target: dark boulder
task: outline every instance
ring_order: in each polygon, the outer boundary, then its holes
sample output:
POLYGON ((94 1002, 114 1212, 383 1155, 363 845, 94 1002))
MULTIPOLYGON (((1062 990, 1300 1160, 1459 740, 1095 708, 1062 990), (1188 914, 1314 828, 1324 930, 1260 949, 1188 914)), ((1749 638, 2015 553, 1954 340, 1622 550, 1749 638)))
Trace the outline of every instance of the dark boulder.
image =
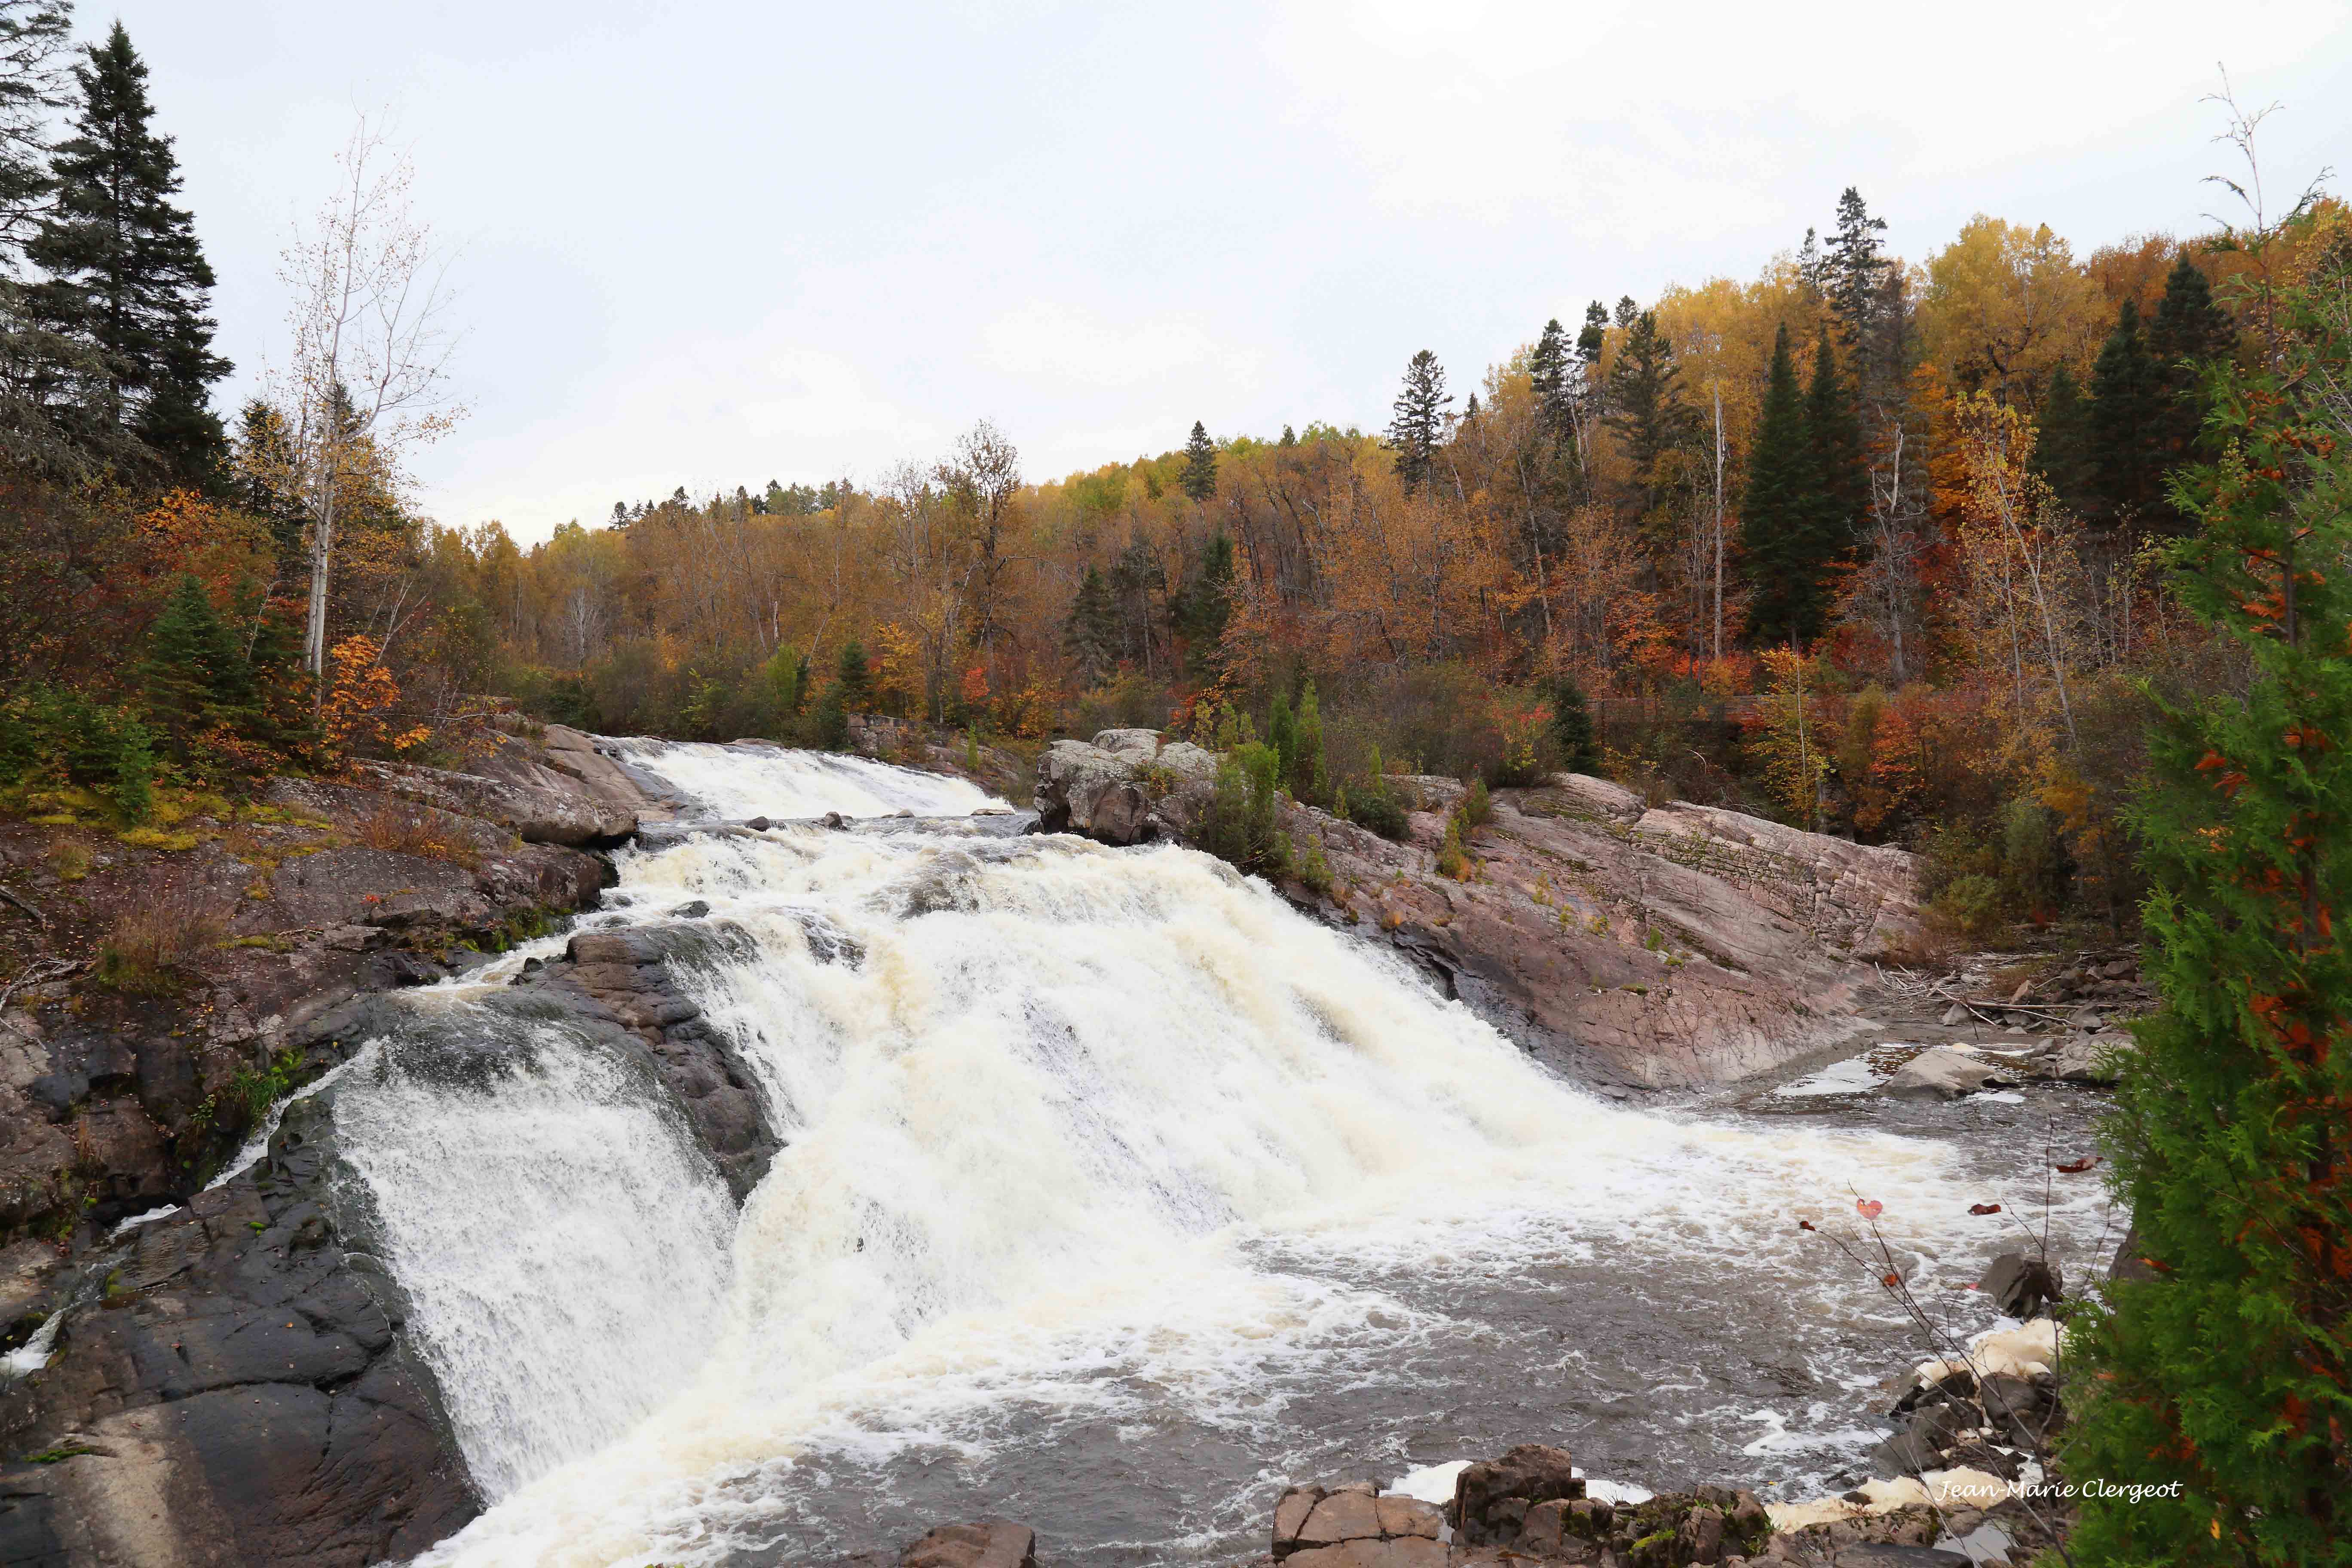
POLYGON ((1994 1258, 1978 1287, 2007 1315, 2023 1320, 2046 1314, 2048 1308, 2063 1299, 2063 1273, 2053 1260, 2028 1258, 2019 1253, 2002 1253, 1994 1258))

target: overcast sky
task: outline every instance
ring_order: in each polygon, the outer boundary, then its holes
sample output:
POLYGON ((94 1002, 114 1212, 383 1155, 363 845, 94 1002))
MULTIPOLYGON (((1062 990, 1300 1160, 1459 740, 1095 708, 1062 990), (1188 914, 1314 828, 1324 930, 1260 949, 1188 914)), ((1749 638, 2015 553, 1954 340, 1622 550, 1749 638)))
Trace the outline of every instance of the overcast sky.
POLYGON ((1378 426, 1411 353, 1433 348, 1461 391, 1555 314, 1573 325, 1587 300, 1756 270, 1858 184, 1906 258, 1926 257, 1975 211, 2054 226, 2080 252, 2148 229, 2191 230, 2216 204, 2219 61, 2249 105, 2284 100, 2265 136, 2273 184, 2298 186, 2332 158, 2352 167, 2352 8, 2339 0, 1972 0, 1968 4, 1379 3, 792 5, 647 0, 215 0, 83 1, 84 37, 120 14, 150 66, 160 128, 176 138, 197 226, 214 267, 231 408, 285 341, 277 259, 296 217, 319 205, 357 110, 393 107, 416 168, 416 207, 455 251, 463 425, 415 463, 425 510, 450 524, 496 518, 527 539, 626 499, 882 472, 941 451, 978 416, 999 423, 1038 479, 1179 445, 1195 417, 1220 437, 1323 420, 1378 426))

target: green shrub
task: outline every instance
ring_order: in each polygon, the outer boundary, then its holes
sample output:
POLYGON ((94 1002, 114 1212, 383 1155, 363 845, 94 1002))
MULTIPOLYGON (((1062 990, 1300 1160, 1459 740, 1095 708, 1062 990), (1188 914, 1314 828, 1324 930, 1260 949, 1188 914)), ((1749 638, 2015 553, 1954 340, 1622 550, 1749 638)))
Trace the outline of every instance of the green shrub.
POLYGON ((1276 830, 1279 757, 1272 746, 1250 741, 1234 747, 1221 763, 1210 800, 1203 805, 1194 837, 1199 847, 1246 871, 1278 877, 1289 870, 1290 848, 1287 838, 1276 830))
POLYGON ((1993 878, 1977 873, 1966 873, 1950 879, 1928 905, 1930 911, 1972 941, 1986 942, 2000 932, 2007 923, 2001 887, 1993 878))
POLYGON ((1458 809, 1465 830, 1486 825, 1493 817, 1493 806, 1490 795, 1484 778, 1473 775, 1458 809))
POLYGON ((1406 811, 1384 771, 1379 748, 1372 748, 1367 774, 1340 791, 1341 816, 1392 842, 1402 842, 1407 836, 1409 827, 1406 811))

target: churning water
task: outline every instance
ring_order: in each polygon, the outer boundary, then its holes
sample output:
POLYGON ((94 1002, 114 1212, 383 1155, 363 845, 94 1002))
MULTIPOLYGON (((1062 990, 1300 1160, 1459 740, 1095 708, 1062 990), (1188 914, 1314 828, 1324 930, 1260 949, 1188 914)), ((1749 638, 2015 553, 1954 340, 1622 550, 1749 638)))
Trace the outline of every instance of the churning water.
MULTIPOLYGON (((488 1512, 421 1561, 435 1564, 745 1564, 807 1562, 904 1542, 933 1524, 997 1511, 1036 1524, 1057 1563, 1236 1562, 1260 1550, 1273 1495, 1291 1478, 1399 1473, 1536 1438, 1563 1443, 1594 1473, 1659 1487, 1711 1479, 1816 1487, 1871 1441, 1877 1383, 1918 1348, 1867 1274, 1798 1228, 1874 1197, 1915 1292, 1960 1302, 1998 1235, 1966 1211, 2038 1166, 2041 1107, 1961 1106, 1920 1137, 1719 1102, 1660 1112, 1621 1108, 1549 1078, 1504 1038, 1371 946, 1317 925, 1209 858, 1167 847, 1116 851, 1069 837, 1001 837, 945 823, 926 836, 782 828, 622 853, 620 891, 632 912, 698 899, 751 935, 751 955, 692 972, 688 987, 755 1070, 783 1150, 740 1212, 659 1090, 551 1025, 528 1026, 450 987, 419 998, 415 1031, 335 1091, 339 1146, 402 1283, 488 1512)), ((638 742, 634 757, 727 818, 908 809, 940 815, 989 804, 968 786, 848 759, 638 742)), ((2053 1210, 2062 1239, 2095 1235, 2102 1216, 2083 1194, 2053 1210)))

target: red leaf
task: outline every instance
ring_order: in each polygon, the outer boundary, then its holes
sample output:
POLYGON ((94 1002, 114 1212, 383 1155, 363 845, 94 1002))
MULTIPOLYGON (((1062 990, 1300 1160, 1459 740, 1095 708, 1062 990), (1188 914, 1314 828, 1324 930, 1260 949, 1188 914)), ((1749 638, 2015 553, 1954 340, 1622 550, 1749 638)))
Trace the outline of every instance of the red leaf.
POLYGON ((1891 1289, 1898 1288, 1902 1282, 1898 1273, 1891 1271, 1883 1277, 1882 1284, 1891 1289))
POLYGON ((1875 1219, 1883 1213, 1883 1204, 1876 1200, 1858 1200, 1856 1206, 1857 1212, 1866 1218, 1875 1219))
POLYGON ((1799 1225, 1800 1230, 1810 1231, 1815 1231, 1817 1227, 1811 1221, 1800 1220, 1799 1225))
POLYGON ((1997 1203, 1972 1205, 1969 1211, 1971 1215, 1987 1215, 2002 1212, 2002 1205, 1997 1203))
POLYGON ((2079 1173, 2092 1169, 2099 1161, 2099 1156, 2093 1155, 2070 1163, 2055 1163, 2054 1169, 2063 1173, 2079 1173))

